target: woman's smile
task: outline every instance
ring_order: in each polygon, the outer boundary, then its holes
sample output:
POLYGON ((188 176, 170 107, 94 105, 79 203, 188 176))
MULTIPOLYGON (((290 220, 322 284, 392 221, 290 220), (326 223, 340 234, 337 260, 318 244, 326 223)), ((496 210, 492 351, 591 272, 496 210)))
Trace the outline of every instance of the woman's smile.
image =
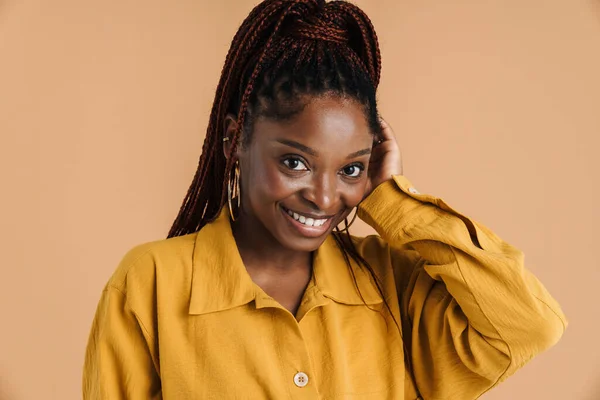
POLYGON ((286 220, 297 232, 306 237, 315 238, 323 235, 329 232, 334 216, 323 216, 319 217, 312 214, 298 212, 288 209, 281 205, 281 210, 286 220))

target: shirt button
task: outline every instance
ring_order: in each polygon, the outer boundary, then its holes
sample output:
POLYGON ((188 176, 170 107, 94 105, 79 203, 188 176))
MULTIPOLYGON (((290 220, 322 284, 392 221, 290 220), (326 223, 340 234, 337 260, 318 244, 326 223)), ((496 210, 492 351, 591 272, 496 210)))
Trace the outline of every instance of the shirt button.
POLYGON ((420 193, 416 188, 412 187, 408 188, 408 191, 413 194, 420 194, 420 193))
POLYGON ((301 372, 299 372, 294 375, 294 381, 295 385, 301 388, 306 386, 308 383, 308 377, 305 373, 301 372))

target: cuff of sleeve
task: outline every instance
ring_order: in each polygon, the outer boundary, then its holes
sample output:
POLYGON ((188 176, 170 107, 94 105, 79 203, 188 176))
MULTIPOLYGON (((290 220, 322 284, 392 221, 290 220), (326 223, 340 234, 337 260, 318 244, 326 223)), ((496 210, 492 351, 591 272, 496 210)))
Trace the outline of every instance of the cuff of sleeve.
POLYGON ((433 218, 437 218, 438 215, 432 210, 423 209, 423 205, 428 202, 432 196, 420 194, 412 184, 409 179, 401 175, 394 175, 391 180, 382 183, 378 186, 359 204, 358 211, 359 217, 379 232, 382 230, 389 233, 391 228, 404 230, 415 224, 410 221, 417 219, 421 223, 427 223, 433 218), (418 214, 422 218, 417 218, 418 214), (425 217, 429 214, 429 218, 425 217))
POLYGON ((461 219, 466 226, 474 242, 480 249, 479 239, 483 236, 474 222, 451 207, 443 199, 427 194, 421 194, 413 185, 409 179, 401 175, 394 175, 391 179, 381 184, 366 198, 358 206, 358 216, 379 232, 380 230, 387 231, 393 226, 404 231, 410 230, 414 225, 428 224, 441 217, 452 215, 461 219))

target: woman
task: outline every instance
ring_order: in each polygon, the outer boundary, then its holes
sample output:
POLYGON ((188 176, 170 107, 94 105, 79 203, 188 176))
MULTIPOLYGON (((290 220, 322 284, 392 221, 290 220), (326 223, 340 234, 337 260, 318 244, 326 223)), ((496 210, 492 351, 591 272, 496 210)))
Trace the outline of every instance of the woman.
POLYGON ((135 247, 125 257, 104 290, 92 328, 85 361, 83 390, 85 399, 476 399, 558 340, 567 325, 559 306, 534 276, 523 267, 523 254, 487 229, 432 195, 420 194, 403 175, 400 151, 391 127, 377 116, 376 96, 381 64, 377 39, 369 19, 358 7, 343 1, 304 0, 286 1, 267 0, 258 5, 243 22, 232 42, 218 86, 197 173, 167 239, 135 247), (356 214, 380 234, 363 238, 350 236, 347 229, 356 214))

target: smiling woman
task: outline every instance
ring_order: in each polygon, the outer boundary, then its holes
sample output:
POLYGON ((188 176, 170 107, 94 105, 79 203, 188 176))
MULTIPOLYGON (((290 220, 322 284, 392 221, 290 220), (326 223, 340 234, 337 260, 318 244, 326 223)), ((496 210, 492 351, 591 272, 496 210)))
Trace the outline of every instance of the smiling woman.
MULTIPOLYGON (((366 121, 362 105, 354 100, 340 98, 337 94, 312 98, 301 112, 288 121, 276 121, 261 116, 254 122, 252 139, 234 154, 240 164, 242 205, 239 211, 239 222, 233 226, 238 245, 248 239, 254 242, 248 247, 271 249, 280 248, 286 252, 287 265, 296 258, 296 254, 307 254, 317 249, 326 237, 350 212, 365 196, 368 177, 366 173, 374 137, 366 121), (246 236, 241 232, 254 233, 246 236)), ((233 135, 237 128, 233 118, 229 118, 226 134, 233 135)), ((225 155, 229 155, 231 147, 226 140, 225 155)), ((305 267, 310 265, 303 256, 300 265, 305 267)), ((273 267, 277 268, 281 264, 275 260, 273 267)))
POLYGON ((167 239, 137 246, 126 255, 105 288, 93 324, 85 361, 83 393, 85 399, 240 399, 320 398, 325 399, 476 399, 561 338, 567 322, 557 303, 523 264, 523 254, 486 228, 433 196, 419 193, 403 174, 400 150, 391 127, 377 114, 376 94, 381 66, 377 36, 367 16, 357 7, 344 1, 270 0, 260 3, 243 22, 233 40, 217 90, 198 170, 167 239), (348 217, 353 211, 380 234, 363 238, 350 235, 348 217))

